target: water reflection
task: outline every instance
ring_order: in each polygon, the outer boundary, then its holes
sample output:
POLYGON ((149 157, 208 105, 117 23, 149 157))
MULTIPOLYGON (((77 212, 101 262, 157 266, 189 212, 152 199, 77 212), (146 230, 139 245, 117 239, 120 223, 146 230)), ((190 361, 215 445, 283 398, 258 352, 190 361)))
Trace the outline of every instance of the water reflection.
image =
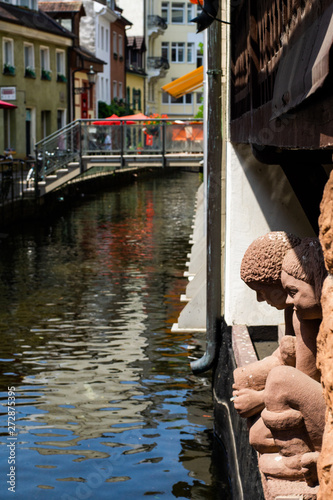
MULTIPOLYGON (((181 308, 179 297, 186 285, 183 277, 196 191, 200 180, 195 173, 181 173, 144 181, 90 198, 50 225, 7 237, 0 242, 0 332, 2 343, 1 375, 2 401, 6 405, 8 386, 16 386, 16 423, 18 432, 16 449, 17 483, 16 498, 61 500, 91 498, 119 500, 126 498, 218 498, 218 491, 225 491, 226 478, 218 479, 212 471, 212 409, 209 379, 193 377, 189 369, 188 348, 198 356, 202 354, 198 340, 189 333, 171 333, 170 329, 181 308)), ((8 473, 7 453, 7 408, 3 406, 0 454, 1 477, 8 473)), ((4 499, 10 495, 3 482, 4 499)))

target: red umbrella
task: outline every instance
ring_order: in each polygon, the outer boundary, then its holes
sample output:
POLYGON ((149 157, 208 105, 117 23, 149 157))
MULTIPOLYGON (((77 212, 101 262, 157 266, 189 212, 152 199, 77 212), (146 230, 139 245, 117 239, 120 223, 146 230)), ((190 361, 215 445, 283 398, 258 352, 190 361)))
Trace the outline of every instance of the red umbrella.
POLYGON ((117 115, 113 115, 107 118, 103 121, 96 121, 92 123, 95 125, 120 125, 122 121, 127 123, 125 124, 134 124, 138 120, 147 120, 150 118, 142 113, 138 113, 136 114, 118 117, 117 115))
POLYGON ((150 118, 142 113, 136 113, 138 114, 129 115, 120 117, 121 120, 126 120, 127 125, 128 124, 132 122, 134 120, 133 124, 136 120, 146 120, 150 118))
POLYGON ((95 121, 94 120, 93 125, 108 125, 115 124, 120 125, 119 118, 116 114, 111 115, 111 116, 99 121, 95 121), (108 121, 111 120, 113 121, 108 121))
POLYGON ((9 108, 14 109, 12 108, 17 108, 17 106, 13 104, 8 103, 4 101, 0 100, 0 108, 5 109, 5 108, 9 108))

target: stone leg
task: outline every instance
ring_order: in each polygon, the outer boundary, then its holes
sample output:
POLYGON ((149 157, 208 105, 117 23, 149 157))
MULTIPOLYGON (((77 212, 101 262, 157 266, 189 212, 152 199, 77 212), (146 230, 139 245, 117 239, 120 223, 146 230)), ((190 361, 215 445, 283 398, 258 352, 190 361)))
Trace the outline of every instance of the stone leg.
POLYGON ((249 435, 249 441, 252 446, 261 454, 266 453, 272 453, 279 452, 279 447, 275 443, 274 439, 270 430, 265 425, 261 416, 256 418, 248 419, 249 435))
POLYGON ((321 447, 325 421, 325 404, 320 383, 294 368, 289 366, 280 366, 272 370, 267 379, 265 394, 265 408, 261 414, 264 423, 270 430, 275 442, 279 449, 279 453, 265 453, 260 457, 259 466, 263 473, 272 476, 292 480, 306 479, 311 486, 317 481, 316 464, 321 447))

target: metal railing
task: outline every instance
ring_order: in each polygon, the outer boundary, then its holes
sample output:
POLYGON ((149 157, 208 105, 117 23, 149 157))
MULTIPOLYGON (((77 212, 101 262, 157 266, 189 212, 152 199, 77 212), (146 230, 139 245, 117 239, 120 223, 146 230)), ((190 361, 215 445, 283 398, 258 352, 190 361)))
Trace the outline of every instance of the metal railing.
POLYGON ((112 124, 106 121, 98 120, 98 125, 94 125, 94 121, 83 120, 81 124, 81 134, 82 140, 81 149, 82 155, 92 155, 96 154, 111 155, 149 154, 150 155, 158 154, 163 155, 179 153, 203 153, 203 125, 201 120, 172 121, 168 120, 139 120, 135 122, 123 121, 121 118, 112 124))
POLYGON ((35 146, 35 153, 37 161, 38 171, 39 176, 43 177, 50 174, 71 162, 79 160, 81 152, 81 120, 77 120, 55 132, 46 138, 38 142, 35 146))
POLYGON ((203 153, 203 127, 202 120, 180 120, 172 121, 168 119, 123 120, 120 118, 112 122, 105 120, 78 120, 63 128, 36 144, 36 154, 39 176, 43 178, 72 162, 81 162, 82 156, 92 156, 97 155, 110 156, 121 155, 119 156, 144 154, 153 155, 159 154, 164 156, 168 154, 185 153, 203 153))

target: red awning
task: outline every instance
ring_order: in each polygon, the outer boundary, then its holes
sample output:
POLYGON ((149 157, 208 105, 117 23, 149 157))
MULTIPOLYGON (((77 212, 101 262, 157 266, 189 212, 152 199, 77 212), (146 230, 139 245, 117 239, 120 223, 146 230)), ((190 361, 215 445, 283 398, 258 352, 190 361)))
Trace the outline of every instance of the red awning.
POLYGON ((11 104, 7 102, 0 100, 0 110, 1 108, 4 109, 10 108, 12 109, 17 108, 17 106, 13 104, 11 104))

